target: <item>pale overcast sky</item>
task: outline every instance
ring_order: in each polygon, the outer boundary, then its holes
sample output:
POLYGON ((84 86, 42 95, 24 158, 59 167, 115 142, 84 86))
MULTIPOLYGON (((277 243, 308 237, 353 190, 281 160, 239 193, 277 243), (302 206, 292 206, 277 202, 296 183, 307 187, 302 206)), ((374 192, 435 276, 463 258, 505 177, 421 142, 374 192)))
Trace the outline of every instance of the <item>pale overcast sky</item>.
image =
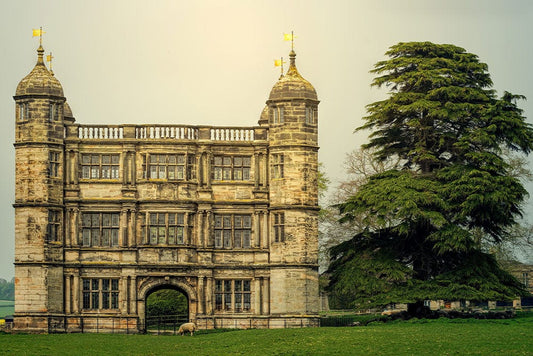
MULTIPOLYGON (((37 38, 32 38, 32 28, 44 28, 43 48, 54 55, 53 67, 78 123, 160 123, 255 126, 280 70, 272 65, 274 58, 287 57, 291 46, 282 40, 283 33, 294 30, 296 37, 297 66, 301 74, 315 86, 320 100, 319 117, 320 158, 333 181, 342 179, 344 155, 366 140, 366 133, 353 134, 353 130, 361 125, 366 105, 384 96, 387 92, 369 87, 372 77, 369 72, 375 62, 383 59, 388 47, 402 41, 427 41, 456 44, 479 56, 480 60, 488 64, 495 88, 500 94, 505 90, 533 98, 533 79, 530 70, 533 59, 533 2, 529 0, 455 0, 451 1, 407 0, 358 1, 354 0, 305 1, 169 0, 147 1, 126 0, 72 1, 63 0, 33 1, 18 0, 0 2, 0 73, 1 155, 5 171, 0 188, 0 277, 8 279, 14 276, 13 260, 14 246, 14 107, 13 97, 18 82, 31 71, 36 61, 37 38)), ((532 101, 520 103, 527 117, 533 118, 532 101)))

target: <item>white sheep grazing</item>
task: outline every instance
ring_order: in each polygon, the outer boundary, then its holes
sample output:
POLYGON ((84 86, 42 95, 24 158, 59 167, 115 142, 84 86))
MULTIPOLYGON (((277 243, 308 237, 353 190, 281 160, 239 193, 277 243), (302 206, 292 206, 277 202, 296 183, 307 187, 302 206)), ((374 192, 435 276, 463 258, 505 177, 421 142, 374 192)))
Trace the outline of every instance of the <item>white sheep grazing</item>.
POLYGON ((179 334, 183 336, 186 332, 190 332, 191 336, 193 336, 194 331, 198 330, 197 329, 196 325, 194 323, 190 322, 189 323, 185 323, 180 326, 178 331, 178 335, 179 334))
POLYGON ((394 314, 401 313, 401 310, 394 309, 392 310, 386 310, 381 313, 381 315, 383 315, 390 316, 394 314))

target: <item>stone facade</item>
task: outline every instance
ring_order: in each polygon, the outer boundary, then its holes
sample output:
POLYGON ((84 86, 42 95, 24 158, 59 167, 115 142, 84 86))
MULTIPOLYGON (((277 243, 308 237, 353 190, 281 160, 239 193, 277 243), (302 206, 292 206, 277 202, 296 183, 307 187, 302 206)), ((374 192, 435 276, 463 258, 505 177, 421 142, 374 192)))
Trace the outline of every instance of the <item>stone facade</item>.
POLYGON ((81 125, 76 123, 59 82, 43 63, 43 48, 39 47, 37 65, 19 84, 14 98, 16 103, 15 290, 15 329, 36 332, 92 331, 105 332, 142 332, 144 327, 146 298, 151 292, 163 288, 174 288, 188 296, 189 318, 202 328, 225 327, 284 327, 317 325, 319 304, 318 279, 317 109, 319 104, 314 87, 297 72, 293 51, 290 67, 274 86, 256 127, 223 127, 168 125, 81 125))
POLYGON ((533 295, 533 265, 517 262, 507 264, 506 268, 517 280, 523 283, 525 288, 533 295))

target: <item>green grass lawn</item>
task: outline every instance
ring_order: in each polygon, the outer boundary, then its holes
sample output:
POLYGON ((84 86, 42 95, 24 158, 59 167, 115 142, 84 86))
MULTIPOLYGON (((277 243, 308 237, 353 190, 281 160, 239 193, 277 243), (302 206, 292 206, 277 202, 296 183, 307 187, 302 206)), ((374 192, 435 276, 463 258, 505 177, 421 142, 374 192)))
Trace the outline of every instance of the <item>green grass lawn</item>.
POLYGON ((222 355, 450 355, 533 355, 533 313, 508 320, 441 319, 369 324, 365 327, 331 327, 296 329, 256 330, 240 330, 224 332, 200 331, 194 337, 186 336, 96 334, 63 334, 41 335, 6 334, 0 335, 0 354, 13 355, 222 355))

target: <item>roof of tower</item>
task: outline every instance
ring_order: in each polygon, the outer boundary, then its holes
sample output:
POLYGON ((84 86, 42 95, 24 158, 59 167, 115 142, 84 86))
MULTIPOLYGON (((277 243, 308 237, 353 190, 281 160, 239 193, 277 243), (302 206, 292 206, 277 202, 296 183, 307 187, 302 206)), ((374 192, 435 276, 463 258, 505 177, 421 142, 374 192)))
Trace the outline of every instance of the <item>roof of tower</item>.
POLYGON ((290 65, 286 74, 281 77, 273 87, 270 93, 269 100, 292 98, 297 98, 318 100, 316 91, 310 82, 303 78, 297 70, 295 62, 296 53, 292 50, 290 53, 290 65))
POLYGON ((45 95, 64 96, 63 89, 60 83, 47 68, 44 63, 43 57, 44 51, 43 47, 40 45, 37 51, 38 55, 37 63, 31 72, 21 80, 16 89, 16 96, 25 95, 43 94, 45 95))
POLYGON ((63 107, 63 116, 66 117, 72 118, 74 117, 70 106, 67 102, 64 102, 63 107))
POLYGON ((267 125, 268 125, 269 117, 268 118, 269 110, 268 106, 265 106, 262 111, 258 123, 260 126, 267 125))

